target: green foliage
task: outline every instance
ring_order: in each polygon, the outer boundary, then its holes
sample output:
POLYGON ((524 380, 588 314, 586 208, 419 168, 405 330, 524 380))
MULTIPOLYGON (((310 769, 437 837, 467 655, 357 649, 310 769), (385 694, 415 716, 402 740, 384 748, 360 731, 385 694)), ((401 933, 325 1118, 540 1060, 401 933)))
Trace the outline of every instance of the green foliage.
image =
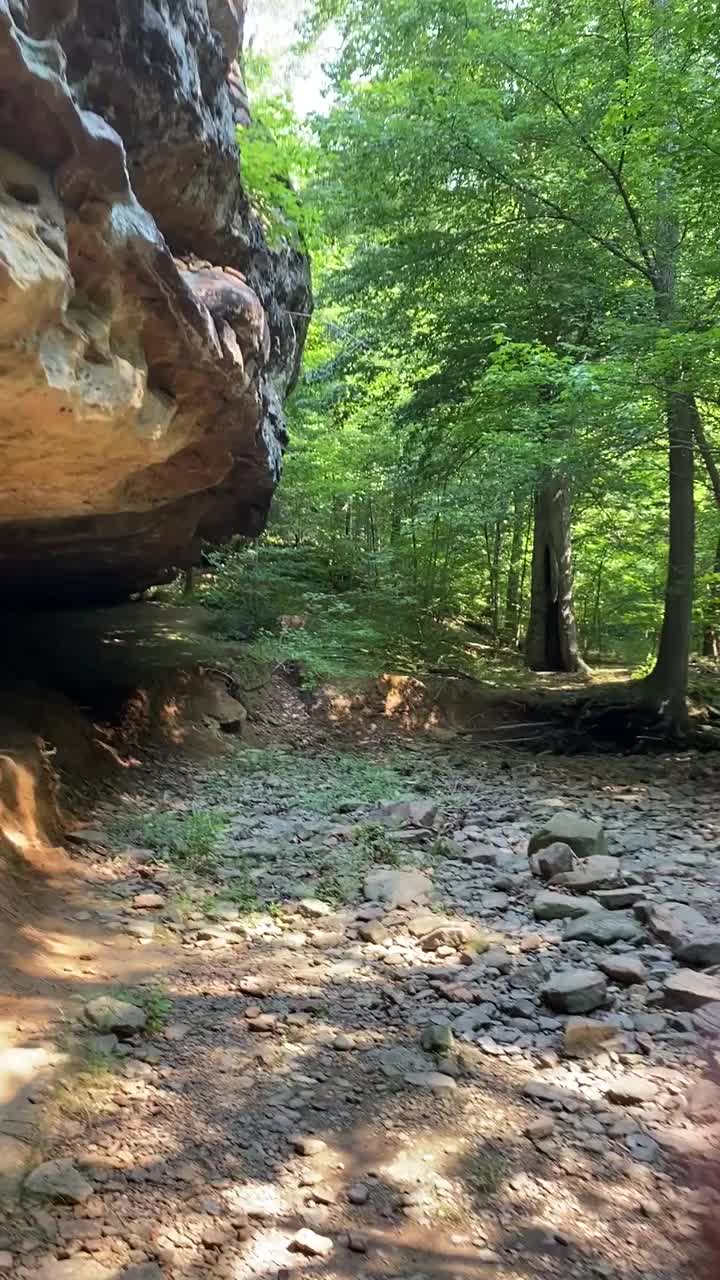
POLYGON ((118 999, 127 1001, 143 1009, 146 1015, 145 1031, 152 1035, 157 1034, 164 1029, 171 1015, 173 1006, 172 1001, 161 987, 156 985, 133 988, 120 988, 115 993, 118 999))
POLYGON ((143 815, 131 815, 115 820, 112 832, 113 840, 134 843, 153 850, 163 858, 184 869, 191 871, 206 869, 214 864, 216 855, 216 846, 226 824, 224 815, 216 811, 201 811, 187 814, 165 812, 143 815))
POLYGON ((508 1173, 508 1163, 506 1159, 501 1153, 488 1150, 479 1154, 474 1158, 469 1176, 469 1180, 476 1191, 483 1196, 491 1196, 496 1194, 500 1189, 508 1173))
POLYGON ((271 244, 275 246, 286 240, 298 247, 312 240, 316 225, 315 214, 303 202, 300 193, 313 164, 313 146, 311 136, 305 133, 294 113, 288 96, 272 93, 268 87, 268 65, 263 59, 250 55, 246 59, 246 72, 252 103, 252 118, 249 126, 239 126, 237 131, 241 160, 241 179, 271 244))

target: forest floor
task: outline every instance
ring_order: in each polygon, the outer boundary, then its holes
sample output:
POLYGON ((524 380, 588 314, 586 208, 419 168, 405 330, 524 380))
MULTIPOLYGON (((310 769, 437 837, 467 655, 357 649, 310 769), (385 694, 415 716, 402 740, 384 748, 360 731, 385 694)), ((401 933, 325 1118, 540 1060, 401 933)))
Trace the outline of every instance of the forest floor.
MULTIPOLYGON (((535 920, 532 905, 543 884, 528 871, 527 838, 561 809, 601 819, 631 895, 690 906, 716 921, 720 916, 720 824, 715 787, 690 779, 691 758, 561 758, 490 751, 362 724, 328 726, 289 691, 277 741, 205 761, 154 750, 138 761, 131 789, 103 795, 89 824, 74 833, 71 868, 38 907, 7 977, 15 992, 4 1023, 8 1046, 0 1072, 0 1154, 8 1209, 29 1165, 58 1160, 8 1213, 0 1231, 0 1271, 22 1280, 181 1280, 258 1277, 534 1280, 538 1277, 669 1280, 718 1274, 711 1255, 720 1199, 720 1073, 704 1015, 668 1009, 663 984, 680 967, 662 940, 632 922, 632 911, 603 911, 597 941, 565 940, 566 919, 535 920), (607 994, 578 1000, 606 1038, 580 1059, 563 1054, 564 1015, 543 1002, 543 988, 566 967, 596 970, 607 966, 607 994), (145 1012, 145 1031, 89 1027, 88 1001, 108 993, 145 1012), (382 805, 403 800, 419 803, 411 810, 382 805)), ((132 1016, 110 1005, 107 1028, 132 1016)))

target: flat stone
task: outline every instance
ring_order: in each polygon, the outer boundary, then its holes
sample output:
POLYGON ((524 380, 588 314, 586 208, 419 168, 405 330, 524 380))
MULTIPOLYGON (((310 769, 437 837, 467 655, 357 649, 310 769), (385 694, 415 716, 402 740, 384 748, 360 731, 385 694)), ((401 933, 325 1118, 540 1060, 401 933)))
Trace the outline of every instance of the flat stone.
POLYGON ((427 900, 432 889, 432 883, 429 877, 422 872, 415 870, 401 870, 390 868, 378 868, 367 875, 364 887, 364 893, 367 900, 383 902, 390 907, 410 906, 413 902, 420 904, 427 900))
POLYGON ((428 913, 427 914, 415 917, 408 922, 407 927, 408 932, 415 938, 422 938, 438 927, 439 922, 439 918, 437 914, 428 913))
POLYGON ((534 1141, 541 1141, 546 1139, 552 1134, 555 1127, 555 1119, 551 1116, 543 1116, 527 1124, 525 1128, 525 1135, 534 1141))
POLYGON ((609 910, 622 910, 632 907, 638 902, 643 900, 645 892, 643 888, 636 886, 629 886, 607 889, 600 889, 595 892, 595 897, 600 905, 609 910))
POLYGON ((627 1105, 640 1105, 652 1101, 658 1093, 658 1086, 648 1079, 635 1074, 629 1074, 613 1080, 606 1091, 606 1095, 611 1102, 627 1105))
POLYGON ((571 871, 575 868, 577 860, 570 845, 556 841, 532 854, 530 861, 532 871, 545 881, 550 881, 557 875, 571 871))
POLYGON ((477 929, 470 923, 466 921, 447 921, 437 924, 433 930, 422 937, 420 943, 422 949, 426 951, 435 951, 441 946, 447 945, 456 948, 485 949, 489 944, 486 935, 477 929))
POLYGON ((617 913, 599 910, 571 921, 565 926, 564 937, 566 941, 588 941, 603 945, 616 941, 636 942, 642 938, 642 929, 637 921, 628 916, 623 916, 617 913))
POLYGON ((294 1135, 290 1140, 292 1145, 297 1153, 303 1156, 310 1156, 318 1154, 327 1148, 327 1143, 322 1139, 313 1135, 294 1135))
POLYGON ((613 887, 621 877, 621 867, 619 859, 604 855, 592 855, 583 861, 582 865, 571 871, 554 877, 551 883, 553 888, 566 889, 581 893, 589 892, 594 890, 613 887))
POLYGON ((379 945, 386 941, 390 935, 388 930, 383 924, 378 921, 372 921, 360 924, 358 928, 358 935, 361 940, 375 945, 379 945))
POLYGON ((131 921, 126 927, 127 934, 142 939, 152 939, 155 934, 155 924, 151 921, 140 920, 136 921, 131 921))
POLYGON ((720 928, 713 925, 706 925, 691 932, 676 942, 672 949, 675 956, 682 963, 694 967, 705 968, 720 964, 720 928))
POLYGON ((597 970, 583 969, 578 968, 562 970, 554 974, 544 988, 542 993, 544 1001, 556 1011, 570 1014, 588 1012, 604 1004, 607 998, 607 988, 605 976, 597 970))
POLYGON ((308 1256, 326 1257, 332 1252, 334 1245, 332 1239, 320 1235, 308 1228, 303 1228, 295 1234, 289 1248, 294 1252, 298 1252, 308 1256))
POLYGON ((705 1005, 720 1002, 720 978, 686 969, 682 969, 668 977, 664 984, 664 1002, 669 1008, 684 1009, 697 1009, 705 1005))
POLYGON ((438 812, 438 806, 432 802, 423 800, 412 800, 408 801, 384 801, 369 815, 371 820, 378 820, 396 826, 410 825, 422 828, 433 828, 436 824, 438 812))
POLYGON ((645 982, 648 976, 646 967, 640 958, 634 954, 620 955, 608 954, 597 958, 596 962, 599 968, 615 983, 626 986, 645 982))
POLYGON ((587 818, 569 811, 560 811, 553 816, 546 826, 532 836, 529 843, 528 852, 532 855, 554 843, 558 842, 568 845, 577 857, 584 859, 594 855, 607 855, 607 842, 603 826, 599 821, 587 818))
POLYGON ((438 1093, 450 1092, 457 1088, 457 1084, 454 1078, 443 1073, 432 1071, 411 1072, 405 1076, 406 1083, 421 1088, 427 1088, 438 1093))
POLYGON ((13 1255, 9 1251, 1 1250, 0 1253, 0 1273, 7 1273, 11 1271, 14 1265, 13 1255))
POLYGON ((120 1034, 131 1034, 144 1028, 146 1021, 146 1015, 143 1009, 131 1003, 109 996, 100 996, 88 1002, 84 1009, 85 1016, 92 1025, 105 1032, 114 1032, 120 1034))
POLYGON ((332 914, 332 907, 327 903, 319 899, 309 898, 303 898, 297 904, 296 908, 299 914, 311 919, 324 917, 332 914))
POLYGON ((93 1187, 74 1165, 71 1159, 65 1158, 45 1162, 39 1165, 25 1177, 24 1187, 25 1193, 62 1203, 82 1204, 93 1194, 93 1187))
POLYGON ((138 895, 134 898, 132 904, 135 909, 162 909, 165 905, 165 898, 160 894, 153 892, 146 892, 138 895))
POLYGON ((666 945, 674 952, 685 941, 686 937, 706 927, 709 923, 702 914, 685 903, 669 902, 653 902, 646 901, 635 904, 635 915, 644 922, 653 936, 666 945))
POLYGON ((116 1268, 110 1269, 90 1258, 77 1254, 71 1258, 46 1261, 33 1275, 33 1280, 116 1280, 117 1274, 116 1268))
POLYGON ((118 1280, 163 1280, 161 1271, 157 1263, 151 1262, 145 1262, 143 1263, 133 1264, 123 1270, 118 1276, 118 1280))
POLYGON ((600 904, 593 898, 580 896, 576 897, 555 892, 551 890, 544 890, 537 894, 534 900, 532 910, 536 919, 543 920, 549 920, 580 917, 594 910, 602 909, 600 904))
POLYGON ((564 1029, 562 1047, 563 1054, 568 1057, 581 1058, 590 1057, 605 1050, 620 1037, 619 1029, 613 1025, 602 1021, 577 1017, 569 1018, 564 1029))

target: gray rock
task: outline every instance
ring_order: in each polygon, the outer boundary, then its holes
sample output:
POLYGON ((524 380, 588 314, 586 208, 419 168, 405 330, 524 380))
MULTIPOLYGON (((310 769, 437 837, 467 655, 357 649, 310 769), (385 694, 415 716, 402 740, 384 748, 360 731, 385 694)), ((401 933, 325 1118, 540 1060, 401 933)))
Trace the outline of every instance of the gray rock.
POLYGON ((579 968, 563 970, 553 975, 544 988, 542 994, 545 1001, 551 1008, 559 1012, 572 1014, 588 1012, 604 1004, 607 998, 607 988, 605 976, 599 971, 579 968))
POLYGON ((405 1078, 406 1083, 416 1087, 430 1089, 434 1092, 441 1093, 453 1091, 458 1087, 454 1078, 444 1073, 433 1071, 410 1072, 405 1078))
POLYGON ((720 1002, 720 978, 686 969, 682 969, 668 977, 664 984, 664 1003, 671 1008, 693 1010, 705 1005, 720 1002))
POLYGON ((370 1196, 368 1187, 363 1184, 355 1184, 348 1189, 347 1196, 349 1203, 357 1206, 366 1204, 370 1196))
POLYGON ((637 1132, 628 1135, 624 1141, 625 1147, 635 1159, 643 1163, 651 1163, 655 1161, 659 1153, 659 1146, 648 1134, 637 1132))
POLYGON ((549 920, 580 917, 594 910, 602 910, 601 905, 593 898, 579 896, 575 897, 550 890, 544 890, 537 894, 534 900, 532 909, 536 920, 549 920))
POLYGON ((571 921, 565 926, 564 935, 565 941, 588 941, 603 945, 616 941, 636 942, 642 938, 642 929, 636 920, 616 913, 599 910, 571 921))
POLYGON ((627 1105, 640 1105, 652 1101, 658 1091, 658 1086, 648 1079, 635 1074, 629 1074, 613 1080, 606 1091, 606 1095, 611 1102, 627 1105))
POLYGON ((120 1035, 133 1033, 144 1028, 146 1021, 146 1015, 143 1009, 131 1003, 109 996, 100 996, 88 1002, 84 1010, 86 1020, 103 1032, 114 1032, 120 1035))
POLYGON ((157 1263, 151 1262, 146 1262, 131 1265, 123 1270, 118 1277, 118 1280, 163 1280, 162 1274, 157 1263))
POLYGON ((92 1186, 73 1164, 72 1160, 65 1158, 45 1162, 31 1171, 25 1179, 24 1188, 26 1193, 53 1201, 64 1203, 79 1204, 84 1203, 93 1193, 92 1186))
POLYGON ((571 871, 555 877, 551 883, 553 888, 566 889, 581 893, 589 892, 594 890, 613 887, 620 878, 621 869, 619 859, 604 855, 592 855, 583 861, 582 865, 571 871))
POLYGON ((594 855, 607 855, 607 842, 603 826, 599 821, 588 819, 569 811, 560 811, 553 816, 545 827, 532 836, 529 843, 528 853, 532 855, 554 843, 560 842, 569 846, 577 857, 584 859, 594 855))
POLYGON ((672 949, 677 959, 684 964, 696 967, 704 968, 720 964, 720 928, 712 925, 707 925, 691 932, 677 942, 672 949))
POLYGON ((407 906, 413 903, 421 904, 428 900, 432 887, 432 882, 428 876, 418 870, 399 870, 391 868, 378 868, 367 875, 364 887, 364 893, 367 900, 383 902, 391 907, 407 906))
POLYGON ((555 841, 533 854, 530 860, 532 872, 546 881, 551 881, 557 875, 572 871, 578 863, 570 845, 555 841))
POLYGON ((614 982, 625 986, 645 982, 648 975, 646 967, 640 958, 634 954, 622 955, 608 954, 597 959, 598 967, 614 982))
POLYGON ((705 917, 695 909, 683 903, 675 902, 652 902, 646 901, 635 904, 635 915, 645 923, 650 932, 674 952, 685 940, 687 936, 706 927, 708 923, 705 917))
POLYGON ((598 889, 595 894, 597 900, 606 910, 622 910, 633 906, 644 898, 644 889, 637 886, 629 886, 607 889, 598 889))
POLYGON ((371 820, 378 820, 395 826, 410 825, 423 828, 432 828, 436 825, 438 810, 437 804, 423 800, 413 801, 391 801, 383 802, 369 815, 371 820))

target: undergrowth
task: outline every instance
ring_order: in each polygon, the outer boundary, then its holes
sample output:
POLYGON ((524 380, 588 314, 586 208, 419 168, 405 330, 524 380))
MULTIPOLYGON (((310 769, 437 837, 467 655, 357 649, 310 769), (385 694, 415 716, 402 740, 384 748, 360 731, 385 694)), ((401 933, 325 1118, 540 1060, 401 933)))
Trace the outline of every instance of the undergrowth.
POLYGON ((157 1034, 166 1026, 173 1008, 172 1002, 163 989, 157 986, 130 988, 120 988, 114 993, 117 998, 137 1006, 143 1010, 146 1016, 145 1031, 150 1034, 157 1034))
POLYGON ((114 820, 110 833, 116 843, 133 843, 146 847, 179 867, 192 871, 199 871, 212 867, 216 859, 216 846, 226 826, 226 818, 222 813, 203 810, 184 815, 160 812, 151 814, 123 815, 114 820))

